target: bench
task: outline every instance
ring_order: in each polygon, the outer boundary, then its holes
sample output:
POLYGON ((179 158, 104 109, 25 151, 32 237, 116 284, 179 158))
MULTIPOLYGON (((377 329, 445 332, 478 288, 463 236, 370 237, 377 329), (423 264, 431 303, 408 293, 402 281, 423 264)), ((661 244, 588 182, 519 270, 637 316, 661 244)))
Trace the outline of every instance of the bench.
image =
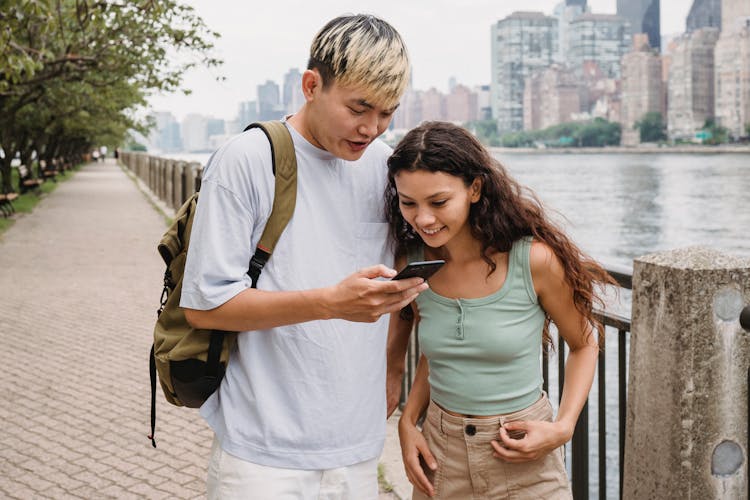
POLYGON ((42 179, 34 178, 30 169, 26 165, 22 164, 18 166, 19 178, 19 190, 21 194, 33 190, 37 190, 42 185, 44 181, 42 179))
POLYGON ((44 180, 51 179, 56 183, 56 178, 58 171, 56 164, 56 160, 53 160, 48 163, 44 160, 40 160, 39 165, 39 178, 44 180))
POLYGON ((3 216, 7 218, 14 213, 15 213, 15 209, 12 203, 14 200, 18 198, 18 193, 12 192, 7 193, 0 193, 0 211, 2 211, 3 216))

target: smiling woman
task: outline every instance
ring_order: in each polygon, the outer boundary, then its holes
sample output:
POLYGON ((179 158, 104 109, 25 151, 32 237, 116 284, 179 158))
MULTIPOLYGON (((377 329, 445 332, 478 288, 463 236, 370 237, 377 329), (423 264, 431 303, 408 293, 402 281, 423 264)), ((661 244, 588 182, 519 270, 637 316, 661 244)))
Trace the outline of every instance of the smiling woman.
POLYGON ((505 498, 507 491, 518 491, 521 498, 572 498, 561 451, 569 439, 590 390, 598 352, 597 323, 591 307, 602 302, 593 285, 611 283, 612 279, 548 219, 538 199, 511 178, 467 130, 449 123, 427 122, 409 132, 397 146, 388 162, 389 185, 386 191, 386 211, 396 247, 398 267, 413 260, 444 259, 446 263, 430 280, 430 288, 415 299, 411 312, 392 313, 388 344, 388 411, 395 407, 408 339, 414 322, 418 322, 419 343, 422 353, 412 388, 398 426, 406 473, 415 488, 413 498, 505 498), (542 388, 541 359, 543 345, 550 345, 549 326, 553 321, 570 350, 561 402, 556 417, 542 388), (415 425, 424 411, 428 412, 421 433, 415 425))

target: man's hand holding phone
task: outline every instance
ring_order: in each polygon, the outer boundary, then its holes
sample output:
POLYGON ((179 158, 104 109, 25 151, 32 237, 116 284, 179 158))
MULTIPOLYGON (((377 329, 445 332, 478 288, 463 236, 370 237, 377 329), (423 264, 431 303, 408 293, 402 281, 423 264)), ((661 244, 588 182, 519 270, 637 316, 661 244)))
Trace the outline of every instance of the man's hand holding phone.
POLYGON ((336 285, 325 290, 324 306, 328 311, 328 317, 360 322, 375 322, 384 314, 398 311, 413 301, 417 295, 428 288, 425 279, 416 272, 411 276, 397 275, 396 271, 382 264, 362 269, 346 278, 336 285), (376 278, 387 278, 382 280, 376 278))

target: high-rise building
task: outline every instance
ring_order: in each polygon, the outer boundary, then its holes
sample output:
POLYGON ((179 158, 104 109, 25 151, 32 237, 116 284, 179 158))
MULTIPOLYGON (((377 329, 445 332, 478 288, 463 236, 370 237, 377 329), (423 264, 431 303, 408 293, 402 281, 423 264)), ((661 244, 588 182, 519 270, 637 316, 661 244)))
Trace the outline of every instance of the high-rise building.
POLYGON ((209 150, 208 135, 207 131, 208 121, 207 117, 197 114, 192 113, 185 116, 182 122, 182 140, 184 147, 184 151, 189 152, 201 152, 209 150))
POLYGON ((638 131, 634 129, 636 122, 640 121, 649 112, 659 112, 663 119, 665 114, 662 81, 662 64, 660 56, 651 48, 646 35, 641 33, 633 36, 633 50, 624 56, 622 62, 622 107, 621 111, 622 135, 622 144, 627 145, 639 144, 640 140, 638 131))
POLYGON ((445 96, 434 87, 421 93, 421 118, 424 121, 439 120, 445 120, 445 96))
POLYGON ((237 118, 236 120, 241 128, 235 130, 231 130, 230 133, 240 133, 248 125, 258 120, 258 116, 257 101, 244 101, 239 103, 237 118))
POLYGON ((268 79, 265 83, 257 86, 258 112, 258 119, 263 121, 280 119, 284 113, 282 104, 280 100, 280 93, 278 83, 268 79))
POLYGON ((180 133, 180 126, 171 112, 155 112, 151 115, 154 121, 154 127, 151 131, 148 138, 151 148, 161 153, 178 152, 182 150, 182 143, 180 133))
POLYGON ((299 109, 305 102, 301 86, 302 75, 297 68, 292 68, 284 75, 283 94, 282 103, 284 108, 284 112, 288 114, 292 114, 299 110, 299 109))
POLYGON ((721 28, 723 32, 729 33, 743 29, 747 25, 747 20, 750 16, 750 1, 746 0, 722 0, 721 7, 721 15, 722 21, 721 28))
POLYGON ((617 0, 617 14, 622 17, 626 18, 630 23, 630 34, 646 33, 651 47, 659 51, 661 46, 660 15, 660 0, 617 0))
POLYGON ((529 130, 544 129, 562 123, 572 121, 573 117, 581 111, 581 88, 579 84, 579 79, 574 72, 559 65, 554 65, 546 69, 538 71, 527 78, 524 91, 524 129, 529 130))
POLYGON ((585 13, 572 20, 569 28, 570 50, 568 59, 573 68, 581 72, 585 62, 595 62, 606 77, 613 78, 620 78, 620 63, 623 55, 628 52, 632 44, 628 20, 614 15, 585 13))
POLYGON ((422 120, 422 92, 414 90, 410 85, 405 92, 395 113, 392 122, 393 128, 400 129, 410 129, 416 127, 422 120))
POLYGON ((691 32, 703 28, 711 27, 721 29, 721 8, 722 0, 694 0, 686 20, 686 31, 691 32))
POLYGON ((559 3, 555 7, 553 13, 558 22, 558 53, 556 59, 560 64, 572 65, 570 58, 570 26, 571 22, 586 11, 585 0, 582 5, 574 3, 566 2, 559 3))
MULTIPOLYGON (((725 16, 722 21, 723 28, 715 49, 715 116, 717 124, 728 129, 733 138, 747 135, 747 128, 750 124, 750 21, 744 27, 735 23, 731 23, 728 29, 725 16)), ((727 1, 721 7, 726 14, 727 1)))
POLYGON ((714 49, 719 36, 719 31, 715 26, 696 30, 675 40, 674 46, 670 52, 671 58, 668 81, 668 108, 667 112, 668 134, 671 139, 691 139, 704 125, 706 120, 714 116, 715 99, 714 92, 714 49))
POLYGON ((455 84, 450 92, 445 98, 445 120, 454 122, 463 123, 477 120, 478 115, 477 94, 467 87, 460 84, 455 84))
POLYGON ((474 87, 473 90, 477 97, 477 120, 492 120, 491 95, 490 85, 480 85, 474 87))
POLYGON ((557 20, 540 12, 516 12, 494 24, 491 29, 491 104, 493 118, 497 120, 499 133, 503 133, 522 130, 524 118, 523 107, 523 99, 525 79, 532 73, 553 63, 557 54, 557 20))

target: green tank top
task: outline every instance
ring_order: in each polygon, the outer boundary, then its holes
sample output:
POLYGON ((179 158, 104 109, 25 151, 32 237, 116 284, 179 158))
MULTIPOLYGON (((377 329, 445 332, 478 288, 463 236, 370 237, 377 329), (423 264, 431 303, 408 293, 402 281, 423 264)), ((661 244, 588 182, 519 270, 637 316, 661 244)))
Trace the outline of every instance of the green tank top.
MULTIPOLYGON (((515 241, 510 251, 507 277, 499 290, 486 297, 470 299, 455 299, 442 296, 429 289, 419 295, 416 301, 421 319, 418 328, 419 346, 429 361, 429 381, 432 399, 443 408, 459 413, 473 415, 492 415, 509 413, 528 407, 540 397, 542 384, 541 363, 542 333, 545 317, 533 286, 529 261, 531 237, 515 241)), ((409 260, 424 260, 420 255, 410 255, 409 260)))

